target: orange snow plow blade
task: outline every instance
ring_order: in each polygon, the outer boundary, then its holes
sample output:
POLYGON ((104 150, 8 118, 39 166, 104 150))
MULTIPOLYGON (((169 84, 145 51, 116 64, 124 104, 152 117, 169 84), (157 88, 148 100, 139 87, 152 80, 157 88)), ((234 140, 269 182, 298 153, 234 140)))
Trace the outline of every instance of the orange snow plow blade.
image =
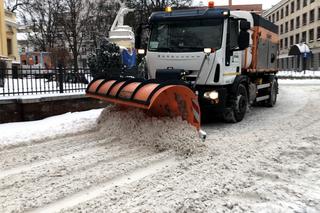
POLYGON ((121 105, 140 108, 146 110, 147 115, 159 117, 165 116, 174 117, 180 116, 181 117, 199 130, 200 130, 200 109, 197 97, 191 89, 181 83, 173 82, 159 82, 155 80, 146 80, 130 79, 114 80, 96 79, 91 82, 88 87, 86 93, 87 96, 94 98, 121 105))

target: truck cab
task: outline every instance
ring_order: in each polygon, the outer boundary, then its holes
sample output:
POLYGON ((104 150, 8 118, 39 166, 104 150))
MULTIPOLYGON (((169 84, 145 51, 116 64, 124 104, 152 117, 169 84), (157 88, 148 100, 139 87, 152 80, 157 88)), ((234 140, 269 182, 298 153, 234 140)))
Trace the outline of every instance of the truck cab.
MULTIPOLYGON (((151 28, 146 57, 147 70, 149 79, 168 80, 181 80, 190 85, 198 95, 200 104, 203 111, 208 110, 220 111, 224 115, 232 107, 237 109, 242 108, 239 118, 230 120, 237 121, 242 120, 247 107, 257 101, 258 86, 257 82, 271 86, 271 82, 277 71, 276 57, 278 48, 277 33, 277 27, 256 14, 246 11, 231 11, 227 9, 205 8, 198 8, 185 10, 168 10, 164 12, 156 12, 152 14, 149 20, 151 28), (245 103, 239 103, 239 87, 241 83, 243 90, 245 103)), ((272 94, 266 96, 267 92, 262 92, 262 101, 269 100, 272 94)))
MULTIPOLYGON (((170 13, 160 12, 154 14, 150 17, 151 31, 147 55, 147 61, 150 78, 156 78, 157 70, 170 69, 183 70, 186 74, 185 79, 198 85, 226 85, 232 83, 236 75, 241 73, 241 69, 247 68, 251 61, 251 51, 247 50, 247 62, 244 64, 245 53, 241 51, 238 41, 240 34, 240 23, 246 22, 247 28, 244 30, 248 32, 253 23, 252 17, 249 12, 241 12, 243 16, 247 15, 248 19, 238 18, 242 16, 232 13, 228 10, 218 9, 193 9, 191 10, 177 10, 170 13)), ((252 43, 252 39, 249 39, 251 31, 245 35, 248 42, 245 48, 249 48, 252 43)))

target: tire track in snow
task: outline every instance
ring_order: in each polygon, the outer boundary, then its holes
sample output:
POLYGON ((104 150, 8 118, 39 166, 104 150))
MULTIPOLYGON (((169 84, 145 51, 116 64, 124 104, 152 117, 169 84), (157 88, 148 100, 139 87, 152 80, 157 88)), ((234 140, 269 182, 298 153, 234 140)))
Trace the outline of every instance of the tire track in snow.
MULTIPOLYGON (((25 182, 25 179, 33 175, 38 175, 38 169, 30 171, 30 174, 25 174, 25 176, 18 176, 7 180, 13 183, 4 189, 0 190, 0 212, 8 212, 20 209, 18 212, 32 208, 36 208, 67 196, 80 190, 84 190, 89 187, 96 185, 111 179, 117 176, 125 174, 140 167, 147 167, 151 162, 167 158, 173 155, 171 152, 156 153, 148 149, 140 149, 138 150, 131 150, 129 154, 125 154, 118 158, 106 159, 98 162, 76 171, 67 171, 60 176, 43 176, 39 178, 33 177, 25 182)), ((78 166, 83 164, 84 161, 80 161, 78 166)), ((50 164, 46 166, 50 169, 50 164)), ((69 164, 64 167, 69 167, 69 164)))
POLYGON ((42 160, 42 161, 58 157, 63 156, 69 153, 73 153, 78 152, 82 150, 95 147, 108 146, 112 144, 117 143, 120 139, 115 137, 108 139, 102 139, 98 140, 92 139, 88 140, 88 138, 80 140, 78 137, 71 137, 64 140, 60 140, 55 142, 51 144, 52 141, 47 142, 42 144, 30 145, 26 147, 21 147, 9 150, 10 151, 4 151, 0 152, 0 169, 9 169, 19 165, 23 166, 27 163, 32 163, 37 161, 42 160))
POLYGON ((93 139, 94 137, 94 135, 100 130, 95 127, 91 128, 93 129, 88 130, 71 133, 67 133, 59 135, 47 137, 44 137, 40 139, 35 139, 23 141, 18 142, 20 143, 10 144, 5 144, 7 143, 2 144, 2 141, 3 139, 0 140, 0 152, 4 150, 9 150, 23 147, 46 143, 50 142, 55 141, 63 140, 67 138, 79 137, 79 138, 83 137, 87 137, 87 135, 93 135, 93 139))
POLYGON ((131 152, 131 150, 123 152, 121 152, 121 147, 119 146, 115 146, 107 149, 103 147, 96 147, 81 151, 75 152, 71 152, 72 154, 61 156, 56 157, 48 160, 44 160, 24 165, 15 167, 7 170, 0 170, 0 179, 2 179, 8 176, 17 174, 27 172, 34 169, 38 167, 49 166, 50 166, 51 169, 55 164, 60 165, 64 163, 65 162, 69 162, 83 160, 85 159, 80 159, 94 154, 97 156, 97 152, 103 152, 103 153, 111 151, 112 152, 117 153, 117 156, 112 156, 113 158, 131 152))
POLYGON ((53 212, 57 212, 63 209, 72 207, 76 205, 93 199, 103 194, 107 190, 113 187, 126 185, 142 179, 148 176, 159 172, 165 168, 172 167, 178 165, 178 163, 173 156, 165 160, 159 160, 151 164, 146 167, 138 169, 129 173, 128 174, 116 177, 113 179, 103 183, 97 186, 92 187, 86 190, 81 191, 72 195, 47 205, 34 210, 28 211, 31 213, 41 213, 45 212, 48 213, 53 212))

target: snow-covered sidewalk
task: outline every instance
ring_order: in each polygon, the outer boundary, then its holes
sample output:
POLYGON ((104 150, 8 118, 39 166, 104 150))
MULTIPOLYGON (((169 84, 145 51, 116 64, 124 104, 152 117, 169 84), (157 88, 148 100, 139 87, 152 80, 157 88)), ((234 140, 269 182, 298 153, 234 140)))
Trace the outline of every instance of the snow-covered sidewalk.
POLYGON ((77 133, 86 131, 94 129, 96 125, 96 121, 100 114, 102 109, 92 110, 84 112, 67 113, 67 114, 52 117, 38 121, 26 122, 11 123, 5 124, 0 124, 0 150, 6 148, 13 146, 20 145, 20 143, 31 143, 38 140, 43 140, 52 138, 63 137, 77 133))

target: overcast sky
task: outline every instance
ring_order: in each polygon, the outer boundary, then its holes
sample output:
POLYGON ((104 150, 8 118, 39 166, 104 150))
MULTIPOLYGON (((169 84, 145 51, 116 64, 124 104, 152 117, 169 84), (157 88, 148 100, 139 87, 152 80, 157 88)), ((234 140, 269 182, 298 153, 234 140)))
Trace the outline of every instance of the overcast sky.
MULTIPOLYGON (((281 1, 279 0, 233 0, 233 4, 263 4, 263 9, 268 9, 273 5, 274 5, 281 1)), ((228 4, 228 0, 214 0, 216 6, 217 5, 226 5, 228 4)), ((193 0, 194 4, 194 5, 198 5, 201 0, 193 0)), ((207 4, 208 0, 202 0, 205 6, 207 4)))

